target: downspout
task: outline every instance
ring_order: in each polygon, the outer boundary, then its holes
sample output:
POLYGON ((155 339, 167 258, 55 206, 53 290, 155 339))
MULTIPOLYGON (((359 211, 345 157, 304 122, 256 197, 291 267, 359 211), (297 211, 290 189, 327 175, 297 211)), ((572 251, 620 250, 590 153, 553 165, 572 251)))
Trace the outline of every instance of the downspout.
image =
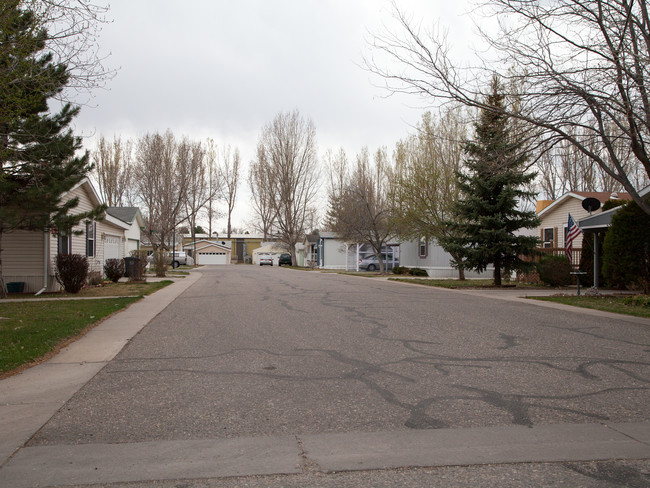
POLYGON ((44 232, 44 257, 43 270, 44 274, 43 279, 43 288, 34 294, 38 296, 45 291, 48 287, 48 276, 49 246, 49 236, 50 238, 49 232, 44 232))

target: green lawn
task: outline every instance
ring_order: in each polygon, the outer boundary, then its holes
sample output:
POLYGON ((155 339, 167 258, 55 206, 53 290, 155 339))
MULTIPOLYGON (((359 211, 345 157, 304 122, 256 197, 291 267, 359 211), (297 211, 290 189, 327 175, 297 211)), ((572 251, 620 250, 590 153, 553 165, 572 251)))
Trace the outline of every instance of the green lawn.
MULTIPOLYGON (((54 300, 40 300, 32 299, 19 302, 0 302, 0 376, 24 365, 41 360, 67 342, 81 335, 87 329, 95 325, 104 318, 139 300, 144 296, 154 292, 172 283, 172 281, 166 280, 161 282, 147 283, 109 283, 103 286, 83 289, 77 295, 68 295, 64 293, 46 294, 47 298, 61 298, 54 300), (67 297, 99 297, 91 300, 68 300, 67 297), (120 298, 100 298, 117 296, 120 298)), ((33 295, 10 295, 10 298, 34 298, 33 295)))
POLYGON ((64 292, 47 293, 37 296, 30 294, 10 294, 9 298, 29 299, 46 298, 102 297, 117 296, 142 296, 150 294, 174 282, 171 280, 164 280, 159 282, 137 282, 115 283, 109 282, 100 286, 96 286, 82 289, 76 294, 72 294, 64 292))
POLYGON ((56 349, 68 340, 76 337, 86 329, 107 316, 122 309, 142 297, 125 297, 109 299, 81 300, 31 301, 7 303, 0 303, 0 373, 5 373, 28 363, 37 361, 56 349))
POLYGON ((528 297, 532 299, 548 301, 558 303, 610 312, 650 318, 650 296, 636 295, 638 296, 565 296, 535 297, 528 297))
MULTIPOLYGON (((448 279, 407 278, 396 277, 392 278, 388 280, 412 283, 428 286, 440 287, 453 289, 462 288, 494 288, 494 283, 492 279, 470 279, 466 280, 448 279)), ((504 287, 508 287, 529 288, 536 285, 519 284, 504 282, 504 287)))

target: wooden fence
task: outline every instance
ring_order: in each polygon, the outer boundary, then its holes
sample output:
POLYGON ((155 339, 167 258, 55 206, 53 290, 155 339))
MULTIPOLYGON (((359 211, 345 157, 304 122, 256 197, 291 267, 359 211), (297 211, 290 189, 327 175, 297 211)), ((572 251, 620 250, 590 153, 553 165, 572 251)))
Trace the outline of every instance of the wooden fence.
MULTIPOLYGON (((541 253, 557 256, 566 256, 566 251, 564 247, 546 247, 544 248, 536 248, 541 253)), ((580 262, 582 250, 581 248, 572 248, 572 255, 571 264, 574 269, 578 269, 580 262)))

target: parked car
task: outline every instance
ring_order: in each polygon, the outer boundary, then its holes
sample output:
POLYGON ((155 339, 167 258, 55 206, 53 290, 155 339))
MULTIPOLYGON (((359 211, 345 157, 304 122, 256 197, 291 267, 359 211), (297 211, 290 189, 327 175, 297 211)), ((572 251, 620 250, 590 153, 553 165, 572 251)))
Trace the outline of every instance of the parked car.
POLYGON ((291 254, 289 253, 284 253, 280 255, 278 265, 280 266, 284 265, 288 265, 290 266, 292 265, 292 261, 291 254))
POLYGON ((260 266, 267 265, 273 266, 273 260, 272 256, 268 255, 261 255, 259 258, 259 264, 260 266))
MULTIPOLYGON (((192 257, 187 256, 186 252, 178 251, 173 252, 173 260, 171 252, 165 252, 165 262, 175 268, 179 267, 181 265, 194 264, 192 257)), ((152 253, 147 257, 147 261, 151 264, 153 264, 154 257, 152 253)))
POLYGON ((171 264, 173 268, 179 267, 181 265, 193 264, 190 262, 192 258, 187 256, 186 252, 180 252, 173 252, 173 259, 171 260, 171 264))
MULTIPOLYGON (((368 271, 374 271, 379 269, 379 261, 376 255, 374 254, 363 258, 359 260, 359 269, 364 269, 368 271)), ((396 258, 393 262, 392 257, 382 253, 382 260, 384 265, 384 269, 388 269, 394 266, 399 266, 399 259, 396 258)))

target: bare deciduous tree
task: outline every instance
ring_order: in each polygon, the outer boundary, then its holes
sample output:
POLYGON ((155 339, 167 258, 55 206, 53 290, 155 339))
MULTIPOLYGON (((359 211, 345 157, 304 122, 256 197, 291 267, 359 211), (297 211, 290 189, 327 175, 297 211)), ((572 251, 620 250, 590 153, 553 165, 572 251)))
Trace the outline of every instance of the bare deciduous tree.
POLYGON ((492 18, 498 19, 498 32, 482 31, 490 49, 480 68, 461 68, 452 58, 446 38, 438 32, 424 31, 395 7, 396 17, 402 27, 399 33, 386 32, 375 35, 372 47, 399 64, 388 67, 377 58, 365 60, 368 69, 384 78, 390 90, 445 100, 452 99, 483 110, 489 109, 480 95, 482 86, 487 86, 494 74, 502 74, 505 86, 518 87, 519 106, 507 109, 508 115, 524 122, 531 128, 531 136, 543 138, 550 147, 563 140, 600 166, 603 172, 618 182, 646 212, 650 214, 650 204, 639 196, 640 186, 633 181, 640 171, 645 184, 650 173, 650 99, 648 81, 650 77, 650 14, 645 1, 623 0, 550 1, 544 2, 525 0, 486 0, 484 4, 492 18))
POLYGON ((211 237, 213 233, 213 221, 222 216, 216 205, 221 189, 220 173, 217 162, 217 147, 213 139, 208 139, 206 142, 205 157, 206 155, 206 170, 208 199, 205 208, 205 213, 208 220, 208 232, 211 237))
POLYGON ((156 272, 157 276, 165 276, 165 265, 162 251, 169 250, 176 227, 188 217, 184 212, 188 183, 191 154, 190 144, 185 140, 178 142, 170 131, 164 134, 154 133, 141 137, 136 143, 136 160, 134 166, 134 179, 145 222, 144 233, 150 241, 154 251, 156 272))
POLYGON ((263 235, 264 241, 272 236, 275 222, 275 211, 270 193, 271 189, 269 181, 269 171, 263 149, 258 145, 258 156, 256 160, 251 162, 249 169, 248 180, 249 187, 252 195, 252 201, 253 211, 256 217, 254 225, 263 235))
POLYGON ((70 76, 67 86, 68 90, 61 93, 60 98, 67 99, 80 92, 89 92, 94 88, 102 86, 116 74, 115 70, 108 69, 102 64, 109 55, 100 53, 99 37, 102 25, 110 22, 106 17, 109 7, 93 1, 63 0, 19 0, 21 8, 34 11, 42 29, 47 29, 46 48, 54 54, 55 62, 67 65, 70 76))
MULTIPOLYGON (((461 107, 449 107, 439 119, 433 118, 430 112, 426 112, 417 128, 417 133, 398 143, 396 151, 396 164, 392 197, 396 224, 402 236, 413 239, 434 239, 440 243, 451 233, 448 223, 452 217, 452 209, 460 194, 457 183, 457 173, 461 170, 463 155, 463 144, 466 137, 466 126, 461 107)), ((460 280, 465 278, 462 257, 452 251, 451 255, 458 270, 460 280)))
POLYGON ((197 218, 201 210, 205 207, 211 196, 209 193, 210 188, 209 184, 207 163, 205 155, 205 151, 200 142, 194 142, 190 143, 190 153, 189 163, 185 204, 185 213, 192 241, 195 243, 194 249, 196 257, 196 236, 197 218))
POLYGON ((108 206, 121 206, 130 204, 132 200, 132 183, 131 179, 133 146, 131 140, 123 141, 118 137, 114 137, 113 143, 109 142, 101 135, 95 150, 91 153, 100 193, 108 206))
POLYGON ((319 185, 317 170, 317 163, 315 129, 311 120, 305 119, 295 111, 290 113, 280 113, 273 121, 263 128, 258 145, 258 163, 263 162, 259 168, 265 171, 269 189, 268 195, 274 213, 280 241, 286 246, 292 257, 292 263, 296 265, 296 245, 304 236, 307 217, 312 214, 312 210, 319 185))
POLYGON ((229 240, 232 232, 231 220, 236 201, 237 193, 240 181, 240 156, 239 151, 236 147, 231 153, 231 146, 226 146, 221 152, 219 168, 219 180, 221 183, 221 197, 225 202, 227 206, 227 236, 229 240))
POLYGON ((383 246, 397 234, 396 230, 397 220, 392 218, 390 200, 391 167, 385 149, 380 149, 375 153, 374 164, 370 164, 369 149, 365 148, 357 155, 355 167, 350 171, 346 170, 344 153, 334 160, 333 173, 330 179, 330 200, 328 216, 329 225, 345 241, 355 243, 368 243, 373 249, 378 257, 379 271, 383 274, 385 267, 382 257, 383 246))

